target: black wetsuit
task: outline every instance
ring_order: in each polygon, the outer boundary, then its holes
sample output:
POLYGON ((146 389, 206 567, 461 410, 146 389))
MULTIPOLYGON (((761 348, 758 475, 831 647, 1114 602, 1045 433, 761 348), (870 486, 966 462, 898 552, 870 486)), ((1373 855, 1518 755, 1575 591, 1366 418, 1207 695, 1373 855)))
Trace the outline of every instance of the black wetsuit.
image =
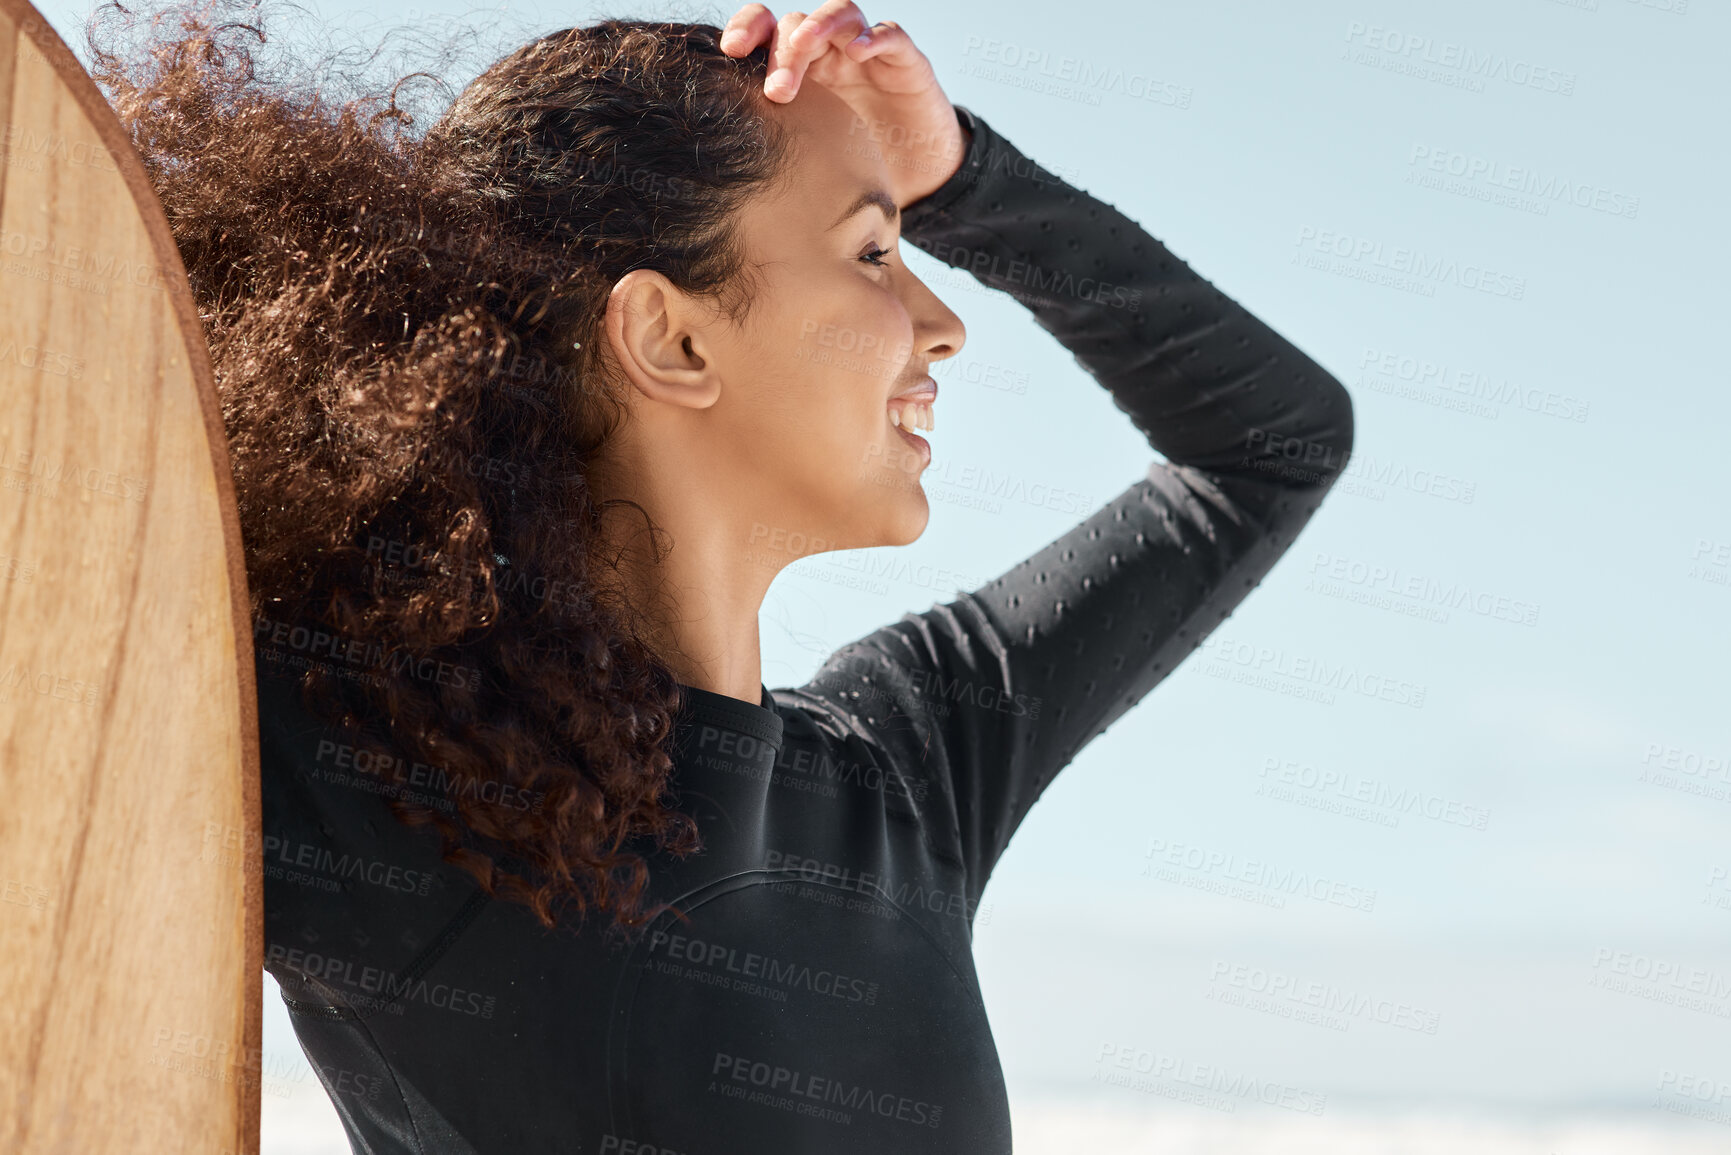
POLYGON ((764 691, 759 705, 696 689, 679 725, 676 783, 682 808, 697 817, 706 849, 685 861, 655 859, 654 894, 679 905, 631 947, 616 947, 600 928, 543 930, 523 907, 483 896, 467 874, 438 860, 436 835, 395 821, 384 797, 429 788, 425 767, 356 765, 350 745, 309 718, 282 676, 289 643, 266 623, 258 636, 266 850, 267 967, 283 987, 295 1028, 360 1152, 666 1155, 876 1152, 1004 1153, 1011 1149, 1008 1098, 971 956, 972 920, 994 864, 1042 791, 1082 748, 1157 685, 1239 604, 1295 539, 1344 465, 1353 435, 1351 400, 1336 378, 1212 286, 1128 217, 1034 165, 972 112, 957 110, 974 135, 964 165, 939 191, 905 209, 903 236, 938 259, 1016 295, 1168 459, 1056 540, 982 588, 891 624, 837 651, 805 687, 764 691))

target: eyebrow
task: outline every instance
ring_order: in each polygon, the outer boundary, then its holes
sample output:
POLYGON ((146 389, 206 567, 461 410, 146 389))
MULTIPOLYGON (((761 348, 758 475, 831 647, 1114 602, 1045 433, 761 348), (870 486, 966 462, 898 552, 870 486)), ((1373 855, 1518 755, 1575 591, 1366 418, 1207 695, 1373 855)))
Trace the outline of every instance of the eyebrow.
POLYGON ((875 206, 881 210, 886 221, 895 222, 899 216, 899 208, 887 192, 880 188, 872 188, 860 193, 835 220, 827 231, 832 230, 864 209, 875 206))

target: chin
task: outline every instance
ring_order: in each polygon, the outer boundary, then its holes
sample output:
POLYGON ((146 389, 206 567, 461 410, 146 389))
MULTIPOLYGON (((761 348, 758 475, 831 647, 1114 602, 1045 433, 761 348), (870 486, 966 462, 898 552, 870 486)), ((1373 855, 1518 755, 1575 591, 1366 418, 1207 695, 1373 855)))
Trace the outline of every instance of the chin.
POLYGON ((928 499, 916 482, 898 504, 898 515, 892 520, 885 545, 899 546, 911 544, 922 535, 929 522, 930 510, 928 499))

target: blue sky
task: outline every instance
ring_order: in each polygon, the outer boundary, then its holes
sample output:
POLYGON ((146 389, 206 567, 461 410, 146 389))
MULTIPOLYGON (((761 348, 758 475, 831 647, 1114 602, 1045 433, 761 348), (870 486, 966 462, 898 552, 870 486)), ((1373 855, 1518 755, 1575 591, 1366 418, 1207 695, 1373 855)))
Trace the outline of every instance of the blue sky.
MULTIPOLYGON (((867 19, 898 19, 933 61, 945 89, 1033 157, 1124 212, 1348 385, 1359 421, 1355 467, 1279 566, 1205 646, 1062 773, 1013 840, 988 889, 975 951, 1012 1096, 1139 1097, 1090 1081, 1101 1055, 1153 1052, 1326 1092, 1330 1114, 1411 1106, 1537 1112, 1624 1108, 1662 1122, 1666 1072, 1731 1084, 1731 714, 1731 486, 1725 466, 1731 404, 1713 334, 1727 332, 1724 116, 1728 9, 1698 0, 1116 3, 927 2, 900 11, 867 5, 867 19), (1375 892, 1370 910, 1295 896, 1235 898, 1205 888, 1253 859, 1375 892), (1325 702, 1284 671, 1299 659, 1345 665, 1424 689, 1420 706, 1339 689, 1325 702), (1309 1023, 1293 990, 1338 996, 1361 1011, 1309 1023), (1444 612, 1432 595, 1453 588, 1471 596, 1444 612), (1435 1031, 1377 1021, 1380 1006, 1435 1031)), ((945 380, 934 473, 946 458, 1106 500, 1139 478, 1153 452, 1101 390, 1012 298, 965 288, 910 244, 902 254, 964 318, 970 338, 945 380)), ((762 614, 766 683, 802 683, 835 647, 955 591, 890 579, 863 591, 840 581, 899 554, 979 585, 1070 528, 1077 516, 1012 501, 981 509, 961 485, 932 484, 930 528, 906 550, 805 560, 779 577, 762 614)), ((616 15, 724 21, 732 7, 515 3, 493 7, 353 0, 312 10, 355 30, 413 22, 438 34, 464 15, 501 38, 616 15)), ((84 4, 43 6, 63 35, 84 4)), ((267 1048, 295 1046, 273 1004, 267 1048)))

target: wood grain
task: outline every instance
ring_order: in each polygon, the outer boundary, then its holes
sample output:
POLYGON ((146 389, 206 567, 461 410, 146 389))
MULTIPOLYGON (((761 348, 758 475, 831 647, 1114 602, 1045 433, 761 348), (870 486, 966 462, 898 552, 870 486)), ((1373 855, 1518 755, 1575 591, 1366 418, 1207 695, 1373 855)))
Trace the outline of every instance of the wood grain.
POLYGON ((0 1151, 22 1155, 256 1155, 261 1081, 272 1074, 260 1048, 262 937, 256 702, 243 561, 226 442, 208 357, 179 257, 141 164, 100 93, 66 47, 25 0, 0 0, 0 458, 0 1151))

